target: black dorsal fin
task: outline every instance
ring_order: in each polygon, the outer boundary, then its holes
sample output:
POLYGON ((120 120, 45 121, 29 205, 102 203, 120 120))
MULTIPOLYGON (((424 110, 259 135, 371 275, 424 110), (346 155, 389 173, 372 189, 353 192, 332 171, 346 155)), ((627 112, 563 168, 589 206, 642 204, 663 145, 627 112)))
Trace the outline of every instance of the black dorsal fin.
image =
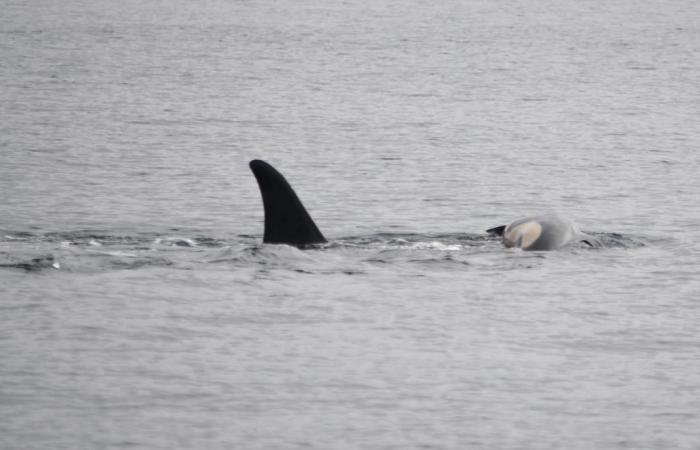
POLYGON ((251 160, 250 167, 258 183, 262 197, 265 216, 264 243, 286 244, 302 248, 307 245, 327 242, 315 224, 292 188, 281 173, 263 160, 251 160))
POLYGON ((494 235, 501 236, 503 235, 506 228, 506 227, 507 226, 504 225, 492 228, 491 228, 485 231, 489 234, 494 235))

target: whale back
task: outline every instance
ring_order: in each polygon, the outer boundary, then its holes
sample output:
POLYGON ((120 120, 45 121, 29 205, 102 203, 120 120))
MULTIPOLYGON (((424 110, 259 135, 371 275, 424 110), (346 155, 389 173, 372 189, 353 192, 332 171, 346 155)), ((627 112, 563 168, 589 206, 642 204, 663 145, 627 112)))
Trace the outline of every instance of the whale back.
POLYGON ((249 165, 257 181, 262 197, 265 217, 264 222, 264 232, 263 243, 286 244, 301 248, 314 244, 327 242, 290 185, 281 173, 267 163, 261 160, 252 160, 249 165))
POLYGON ((514 221, 510 225, 491 228, 487 232, 501 237, 503 244, 507 247, 514 247, 526 250, 555 250, 575 241, 582 241, 593 247, 587 236, 578 232, 573 222, 556 214, 545 214, 543 215, 527 217, 514 221))

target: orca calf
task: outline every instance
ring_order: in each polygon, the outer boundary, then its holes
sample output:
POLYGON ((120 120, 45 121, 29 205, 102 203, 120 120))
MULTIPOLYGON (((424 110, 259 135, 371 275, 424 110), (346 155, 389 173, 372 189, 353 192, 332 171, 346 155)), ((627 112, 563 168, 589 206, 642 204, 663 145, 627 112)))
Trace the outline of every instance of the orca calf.
POLYGON ((546 214, 519 219, 508 225, 504 225, 488 229, 487 233, 501 237, 504 246, 510 248, 519 248, 525 250, 554 250, 576 242, 583 242, 592 247, 600 246, 600 242, 595 238, 579 231, 573 222, 556 214, 546 214))
MULTIPOLYGON (((283 175, 266 162, 259 160, 251 160, 250 167, 258 183, 262 197, 265 217, 263 243, 285 244, 301 248, 327 242, 324 237, 283 175)), ((572 222, 555 214, 549 214, 520 219, 510 224, 492 228, 486 231, 492 235, 500 236, 504 245, 525 250, 554 250, 575 242, 584 242, 591 246, 600 246, 599 242, 594 238, 578 231, 572 222)))

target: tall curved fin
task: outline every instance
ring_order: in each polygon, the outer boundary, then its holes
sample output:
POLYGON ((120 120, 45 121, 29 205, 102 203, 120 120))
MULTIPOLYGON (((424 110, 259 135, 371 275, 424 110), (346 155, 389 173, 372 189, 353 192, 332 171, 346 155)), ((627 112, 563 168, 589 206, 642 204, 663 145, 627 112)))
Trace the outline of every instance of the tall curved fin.
POLYGON ((270 165, 262 160, 252 160, 249 165, 258 183, 262 197, 265 216, 264 243, 285 244, 301 248, 313 244, 328 242, 324 237, 283 175, 270 165))

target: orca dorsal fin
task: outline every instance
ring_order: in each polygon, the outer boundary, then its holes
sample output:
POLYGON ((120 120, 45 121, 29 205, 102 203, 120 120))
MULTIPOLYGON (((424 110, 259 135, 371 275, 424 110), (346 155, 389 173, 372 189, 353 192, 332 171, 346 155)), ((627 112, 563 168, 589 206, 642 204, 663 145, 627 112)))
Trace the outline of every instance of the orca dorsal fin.
POLYGON ((497 227, 491 228, 485 231, 489 234, 498 236, 502 236, 507 226, 506 225, 502 225, 497 227))
POLYGON ((321 233, 286 179, 277 170, 267 163, 261 160, 252 160, 249 165, 258 183, 263 201, 265 219, 263 243, 284 244, 295 246, 301 248, 308 245, 327 242, 321 233))

